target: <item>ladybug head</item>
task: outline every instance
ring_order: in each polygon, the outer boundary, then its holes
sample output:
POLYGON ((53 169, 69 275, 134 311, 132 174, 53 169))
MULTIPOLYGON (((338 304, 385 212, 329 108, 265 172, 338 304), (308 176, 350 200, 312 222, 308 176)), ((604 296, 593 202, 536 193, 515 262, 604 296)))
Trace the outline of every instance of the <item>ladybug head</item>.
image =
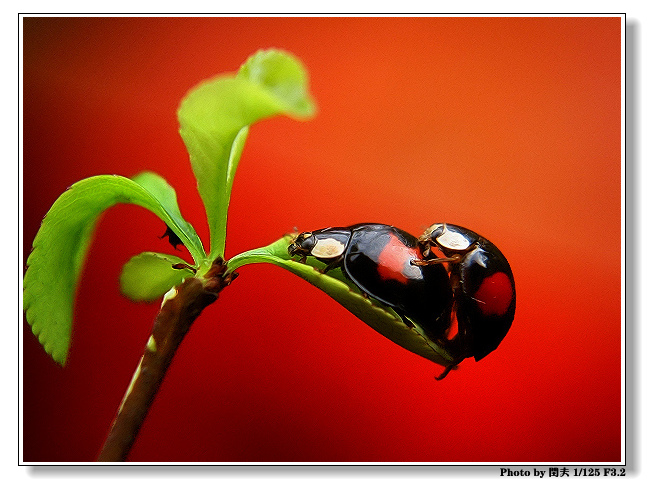
POLYGON ((448 257, 455 254, 462 254, 472 249, 479 239, 478 234, 459 226, 443 223, 438 223, 431 226, 419 237, 418 241, 422 249, 424 258, 432 257, 430 251, 433 247, 437 247, 448 257))
POLYGON ((304 258, 307 256, 312 256, 319 260, 329 263, 334 260, 339 260, 345 252, 350 236, 350 231, 347 229, 323 229, 312 232, 306 232, 299 234, 293 242, 288 248, 290 256, 300 255, 304 258))

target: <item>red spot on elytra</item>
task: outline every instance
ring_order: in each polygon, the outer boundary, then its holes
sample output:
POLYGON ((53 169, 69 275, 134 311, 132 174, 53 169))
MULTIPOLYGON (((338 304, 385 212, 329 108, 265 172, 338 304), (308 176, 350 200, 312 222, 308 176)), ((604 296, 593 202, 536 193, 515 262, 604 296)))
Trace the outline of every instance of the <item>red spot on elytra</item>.
POLYGON ((473 297, 478 301, 478 306, 481 312, 486 316, 493 315, 501 316, 507 312, 513 297, 513 288, 509 277, 504 272, 498 272, 485 278, 473 297))
POLYGON ((395 280, 402 283, 408 283, 409 277, 403 273, 406 267, 411 269, 410 260, 421 258, 417 249, 408 247, 393 234, 390 233, 388 242, 379 255, 377 262, 377 271, 382 280, 395 280))
POLYGON ((446 339, 451 340, 458 335, 458 321, 455 312, 455 310, 451 318, 451 323, 449 328, 446 333, 446 339))

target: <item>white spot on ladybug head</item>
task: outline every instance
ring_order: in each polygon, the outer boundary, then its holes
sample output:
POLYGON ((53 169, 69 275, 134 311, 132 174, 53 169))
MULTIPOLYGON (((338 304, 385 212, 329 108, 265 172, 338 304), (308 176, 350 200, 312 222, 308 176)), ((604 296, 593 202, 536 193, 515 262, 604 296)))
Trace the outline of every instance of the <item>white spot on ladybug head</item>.
POLYGON ((463 251, 468 249, 473 242, 460 233, 455 231, 449 230, 445 225, 443 233, 436 238, 436 242, 438 243, 441 248, 457 251, 463 251))
POLYGON ((345 245, 341 242, 335 239, 331 238, 327 238, 325 239, 319 239, 316 243, 311 252, 311 255, 318 258, 324 258, 326 259, 338 257, 344 253, 345 249, 345 245))

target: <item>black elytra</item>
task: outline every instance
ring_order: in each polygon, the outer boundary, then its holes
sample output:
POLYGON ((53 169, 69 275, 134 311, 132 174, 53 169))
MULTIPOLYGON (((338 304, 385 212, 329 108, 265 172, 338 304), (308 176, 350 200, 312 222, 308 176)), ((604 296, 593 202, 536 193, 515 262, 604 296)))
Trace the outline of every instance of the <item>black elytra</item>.
POLYGON ((417 238, 396 227, 380 224, 358 224, 348 227, 334 227, 299 234, 289 248, 290 255, 312 256, 327 264, 324 273, 336 267, 365 294, 392 308, 402 317, 406 316, 419 324, 431 338, 442 338, 450 326, 449 316, 452 305, 452 291, 446 269, 441 265, 414 266, 410 261, 422 258, 417 238))
POLYGON ((514 318, 516 303, 516 294, 513 274, 507 259, 493 243, 471 230, 453 224, 434 224, 426 230, 419 240, 420 248, 425 255, 423 263, 438 265, 440 260, 446 261, 453 259, 448 265, 454 298, 459 339, 466 356, 473 356, 477 362, 497 348, 511 327, 514 318), (439 258, 433 251, 437 248, 445 257, 439 258))
POLYGON ((470 230, 452 224, 434 224, 418 239, 404 231, 392 226, 380 224, 358 224, 347 227, 333 227, 299 234, 288 248, 290 256, 300 255, 303 262, 309 255, 327 264, 324 273, 337 267, 365 294, 391 307, 408 323, 408 318, 419 324, 428 336, 454 356, 454 361, 439 378, 445 377, 449 370, 465 358, 472 357, 477 361, 496 349, 507 333, 514 318, 515 304, 514 278, 507 260, 494 244, 470 230))

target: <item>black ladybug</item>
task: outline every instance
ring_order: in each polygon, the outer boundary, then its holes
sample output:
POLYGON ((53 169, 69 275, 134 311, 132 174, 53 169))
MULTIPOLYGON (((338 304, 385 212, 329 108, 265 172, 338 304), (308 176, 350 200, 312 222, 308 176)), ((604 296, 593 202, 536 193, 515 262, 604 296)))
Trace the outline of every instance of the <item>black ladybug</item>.
POLYGON ((452 224, 434 224, 418 239, 398 228, 380 224, 360 224, 347 227, 328 228, 299 234, 288 248, 290 256, 300 255, 302 262, 309 255, 327 264, 323 272, 337 268, 365 294, 393 308, 406 323, 415 322, 425 331, 427 337, 452 355, 453 360, 438 379, 444 378, 448 372, 465 358, 472 357, 478 361, 496 348, 509 330, 514 317, 515 305, 514 279, 508 262, 494 244, 470 230, 452 224))
POLYGON ((423 256, 423 260, 412 262, 419 266, 423 266, 447 264, 453 293, 458 332, 457 344, 461 346, 466 358, 472 356, 478 361, 497 348, 509 330, 514 318, 516 302, 515 284, 512 271, 506 258, 494 244, 471 230, 455 225, 442 223, 430 226, 418 240, 423 256))
POLYGON ((409 319, 416 321, 432 339, 443 338, 450 325, 450 313, 452 306, 452 292, 447 272, 442 265, 426 264, 419 266, 411 262, 423 259, 415 237, 393 226, 378 224, 360 224, 347 227, 328 228, 299 234, 289 247, 289 255, 301 255, 303 261, 309 255, 327 264, 323 272, 339 267, 345 276, 349 279, 365 294, 391 307, 409 324, 409 319))

